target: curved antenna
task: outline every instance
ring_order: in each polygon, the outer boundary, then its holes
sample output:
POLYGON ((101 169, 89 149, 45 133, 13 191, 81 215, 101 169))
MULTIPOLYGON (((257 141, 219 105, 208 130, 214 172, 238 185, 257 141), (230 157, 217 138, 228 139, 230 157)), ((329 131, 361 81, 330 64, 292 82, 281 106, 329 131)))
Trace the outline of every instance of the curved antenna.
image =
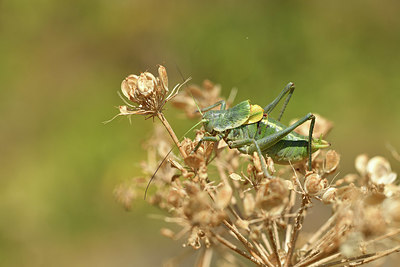
POLYGON ((198 111, 201 115, 203 118, 203 114, 199 106, 192 93, 188 90, 188 91, 192 98, 198 110, 198 111))
POLYGON ((144 196, 144 200, 146 200, 147 192, 150 185, 156 174, 167 158, 172 151, 175 147, 175 145, 174 145, 163 159, 152 176, 148 183, 146 187, 144 196))
MULTIPOLYGON (((155 177, 156 174, 172 151, 175 148, 176 144, 174 144, 170 150, 166 155, 158 166, 156 170, 150 179, 146 187, 144 196, 144 200, 146 200, 147 192, 149 187, 151 183, 155 177)), ((205 119, 201 120, 188 130, 180 139, 181 140, 191 131, 195 128, 200 124, 206 121, 207 120, 203 120, 205 119)))
MULTIPOLYGON (((203 114, 201 110, 202 109, 200 109, 198 104, 190 90, 188 90, 187 90, 190 95, 194 101, 195 104, 198 110, 198 111, 201 115, 203 118, 203 114)), ((185 82, 184 76, 177 64, 176 63, 176 67, 178 71, 181 76, 181 77, 185 82)), ((186 88, 188 89, 188 87, 186 83, 186 88)))

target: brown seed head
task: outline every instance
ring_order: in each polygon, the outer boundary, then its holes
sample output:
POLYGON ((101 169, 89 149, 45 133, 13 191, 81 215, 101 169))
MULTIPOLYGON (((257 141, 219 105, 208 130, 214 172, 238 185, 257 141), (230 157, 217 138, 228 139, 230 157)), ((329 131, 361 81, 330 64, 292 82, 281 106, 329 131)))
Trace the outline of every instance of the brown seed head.
POLYGON ((311 195, 312 196, 319 195, 325 192, 325 188, 326 189, 328 185, 328 181, 317 174, 318 173, 308 172, 305 177, 304 188, 307 194, 311 195))

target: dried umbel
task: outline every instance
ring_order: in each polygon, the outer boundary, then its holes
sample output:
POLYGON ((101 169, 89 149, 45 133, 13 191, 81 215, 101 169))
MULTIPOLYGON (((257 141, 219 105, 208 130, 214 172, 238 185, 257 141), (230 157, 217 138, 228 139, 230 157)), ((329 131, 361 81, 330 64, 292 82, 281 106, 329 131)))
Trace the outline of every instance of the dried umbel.
POLYGON ((138 105, 133 105, 121 106, 119 107, 120 111, 120 115, 131 115, 136 114, 154 116, 162 112, 163 108, 166 103, 177 95, 181 84, 177 84, 169 93, 168 82, 168 76, 165 67, 160 65, 158 69, 158 78, 149 72, 144 72, 139 75, 131 74, 122 81, 121 86, 121 90, 124 96, 131 101, 138 105))
MULTIPOLYGON (((122 93, 131 101, 137 105, 135 111, 125 105, 120 111, 125 115, 134 114, 157 115, 180 150, 180 155, 173 152, 164 160, 154 178, 153 190, 149 191, 148 201, 165 212, 164 222, 176 224, 179 229, 173 227, 163 228, 161 234, 199 252, 197 266, 210 266, 211 262, 221 266, 240 266, 244 264, 236 257, 242 257, 258 266, 326 266, 361 265, 400 250, 398 238, 400 234, 400 188, 395 182, 397 176, 385 158, 362 155, 356 158, 355 166, 358 173, 343 174, 339 172, 340 155, 333 150, 323 151, 313 154, 312 163, 313 172, 309 172, 305 162, 280 166, 274 164, 271 158, 260 158, 257 153, 250 155, 243 155, 232 149, 228 149, 222 141, 218 143, 203 142, 195 153, 194 148, 204 134, 204 130, 198 130, 194 139, 187 138, 178 143, 175 133, 162 115, 162 104, 173 97, 170 92, 165 68, 159 67, 158 78, 149 73, 128 76, 122 83, 122 93), (321 202, 332 214, 326 221, 314 209, 316 202, 321 202), (315 220, 320 227, 308 232, 303 225, 315 220), (263 162, 274 177, 268 180, 263 176, 262 167, 263 162), (217 260, 210 259, 219 256, 217 260)), ((220 87, 206 81, 202 87, 190 86, 188 91, 174 99, 174 105, 184 110, 189 118, 194 116, 197 108, 192 99, 193 94, 201 107, 208 106, 221 99, 219 95, 220 87)), ((169 136, 157 129, 156 133, 147 144, 148 160, 142 164, 143 172, 150 177, 171 147, 169 136)), ((124 183, 115 189, 116 199, 128 208, 144 187, 143 178, 124 183)), ((316 138, 328 134, 333 124, 318 116, 315 125, 316 138)), ((308 134, 309 128, 303 125, 298 130, 308 134)))

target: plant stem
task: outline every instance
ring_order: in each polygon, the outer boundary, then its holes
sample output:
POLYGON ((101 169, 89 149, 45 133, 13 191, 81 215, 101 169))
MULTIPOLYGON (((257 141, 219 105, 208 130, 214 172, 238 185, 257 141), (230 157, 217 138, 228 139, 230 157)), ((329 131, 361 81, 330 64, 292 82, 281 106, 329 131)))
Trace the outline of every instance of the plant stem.
POLYGON ((187 156, 187 155, 185 151, 183 149, 179 141, 172 128, 165 117, 162 112, 158 112, 157 115, 157 116, 163 124, 166 129, 170 135, 174 142, 177 146, 184 160, 187 156))

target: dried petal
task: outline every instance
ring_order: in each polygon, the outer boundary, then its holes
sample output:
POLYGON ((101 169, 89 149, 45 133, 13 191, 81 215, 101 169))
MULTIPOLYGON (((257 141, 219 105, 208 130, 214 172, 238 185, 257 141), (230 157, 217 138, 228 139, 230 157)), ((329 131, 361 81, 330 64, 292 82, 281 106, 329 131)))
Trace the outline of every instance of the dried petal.
POLYGON ((145 72, 140 75, 137 81, 137 93, 145 97, 149 95, 149 94, 153 92, 156 86, 156 79, 151 73, 147 72, 145 72))
POLYGON ((168 78, 167 74, 166 69, 164 66, 160 65, 159 66, 158 71, 160 82, 161 80, 161 84, 163 88, 167 93, 168 91, 168 78))
POLYGON ((137 84, 138 76, 131 74, 133 75, 130 75, 123 80, 121 84, 121 90, 125 97, 126 97, 132 101, 134 101, 134 95, 135 91, 137 88, 137 84))
POLYGON ((327 174, 334 172, 339 164, 340 159, 340 155, 335 151, 334 150, 330 150, 326 153, 325 158, 325 173, 329 173, 327 174))

